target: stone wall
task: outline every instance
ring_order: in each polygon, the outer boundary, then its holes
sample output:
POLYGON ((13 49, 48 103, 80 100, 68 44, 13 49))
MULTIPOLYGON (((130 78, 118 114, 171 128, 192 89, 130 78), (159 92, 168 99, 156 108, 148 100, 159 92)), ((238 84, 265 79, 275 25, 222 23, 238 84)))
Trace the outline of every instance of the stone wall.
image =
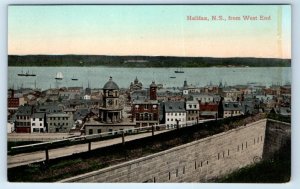
POLYGON ((267 122, 266 132, 265 137, 265 141, 263 153, 263 158, 266 159, 270 158, 274 153, 275 152, 279 150, 291 137, 291 127, 289 123, 285 123, 274 120, 270 120, 270 118, 267 122))
POLYGON ((222 133, 199 140, 144 157, 88 173, 60 181, 62 182, 147 182, 208 182, 213 179, 224 175, 261 159, 263 155, 267 120, 265 119, 222 133))

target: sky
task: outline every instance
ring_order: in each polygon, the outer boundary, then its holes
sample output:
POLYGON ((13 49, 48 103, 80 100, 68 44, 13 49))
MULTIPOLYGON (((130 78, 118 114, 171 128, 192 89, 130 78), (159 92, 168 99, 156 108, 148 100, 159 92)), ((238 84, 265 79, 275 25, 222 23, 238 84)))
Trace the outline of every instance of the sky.
POLYGON ((277 58, 291 58, 291 5, 84 5, 34 6, 30 5, 22 6, 10 5, 8 9, 8 54, 13 55, 46 54, 72 54, 95 55, 135 55, 213 57, 254 57, 277 58), (190 16, 207 17, 210 21, 191 21, 186 18, 190 16), (258 20, 244 20, 243 16, 257 16, 258 20), (211 16, 222 16, 224 20, 213 21, 211 16), (259 20, 260 16, 270 17, 272 20, 259 20), (235 17, 240 17, 240 20, 229 20, 228 16, 235 17))

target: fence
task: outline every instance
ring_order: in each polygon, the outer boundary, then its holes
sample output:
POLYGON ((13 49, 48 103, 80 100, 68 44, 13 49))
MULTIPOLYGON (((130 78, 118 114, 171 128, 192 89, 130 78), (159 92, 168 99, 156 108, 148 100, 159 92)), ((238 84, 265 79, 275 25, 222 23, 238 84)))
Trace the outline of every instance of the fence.
POLYGON ((168 127, 164 124, 148 126, 128 129, 121 130, 101 133, 81 136, 72 137, 65 139, 55 140, 51 141, 25 145, 13 147, 10 148, 8 152, 9 155, 14 155, 22 153, 27 153, 44 150, 45 152, 45 158, 47 162, 49 159, 49 150, 52 149, 61 148, 78 144, 83 144, 87 143, 87 148, 89 152, 92 146, 92 142, 96 142, 116 138, 122 138, 119 143, 125 143, 126 136, 139 134, 144 133, 152 132, 152 136, 157 132, 161 132, 165 131, 166 132, 170 130, 178 129, 182 127, 188 127, 196 124, 214 120, 213 118, 209 120, 204 120, 188 121, 184 126, 177 124, 177 127, 168 127))

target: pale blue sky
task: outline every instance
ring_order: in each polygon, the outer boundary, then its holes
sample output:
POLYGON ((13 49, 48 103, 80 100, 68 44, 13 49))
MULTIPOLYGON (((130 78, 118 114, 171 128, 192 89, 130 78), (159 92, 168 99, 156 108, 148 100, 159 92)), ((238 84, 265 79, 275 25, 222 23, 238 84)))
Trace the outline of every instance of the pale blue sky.
POLYGON ((147 6, 143 5, 105 5, 101 6, 87 5, 66 6, 9 6, 8 17, 8 54, 99 54, 122 55, 162 55, 185 56, 210 56, 221 57, 244 56, 267 57, 290 57, 291 9, 288 5, 282 6, 282 26, 278 26, 279 5, 204 5, 200 6, 190 5, 147 6), (187 21, 186 16, 220 16, 226 17, 231 16, 245 16, 249 15, 258 16, 263 15, 272 17, 270 21, 196 21, 187 21), (279 37, 277 31, 281 31, 279 37))

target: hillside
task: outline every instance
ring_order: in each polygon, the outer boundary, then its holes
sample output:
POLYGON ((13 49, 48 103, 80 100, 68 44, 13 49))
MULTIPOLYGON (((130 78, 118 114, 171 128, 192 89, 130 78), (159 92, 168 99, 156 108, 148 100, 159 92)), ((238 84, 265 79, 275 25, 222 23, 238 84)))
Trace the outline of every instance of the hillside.
POLYGON ((291 67, 291 59, 260 58, 222 58, 200 57, 182 57, 160 56, 115 56, 93 55, 28 55, 24 56, 12 55, 8 55, 8 66, 100 66, 123 67, 214 67, 212 66, 221 67, 243 67, 247 66, 252 67, 291 67))

